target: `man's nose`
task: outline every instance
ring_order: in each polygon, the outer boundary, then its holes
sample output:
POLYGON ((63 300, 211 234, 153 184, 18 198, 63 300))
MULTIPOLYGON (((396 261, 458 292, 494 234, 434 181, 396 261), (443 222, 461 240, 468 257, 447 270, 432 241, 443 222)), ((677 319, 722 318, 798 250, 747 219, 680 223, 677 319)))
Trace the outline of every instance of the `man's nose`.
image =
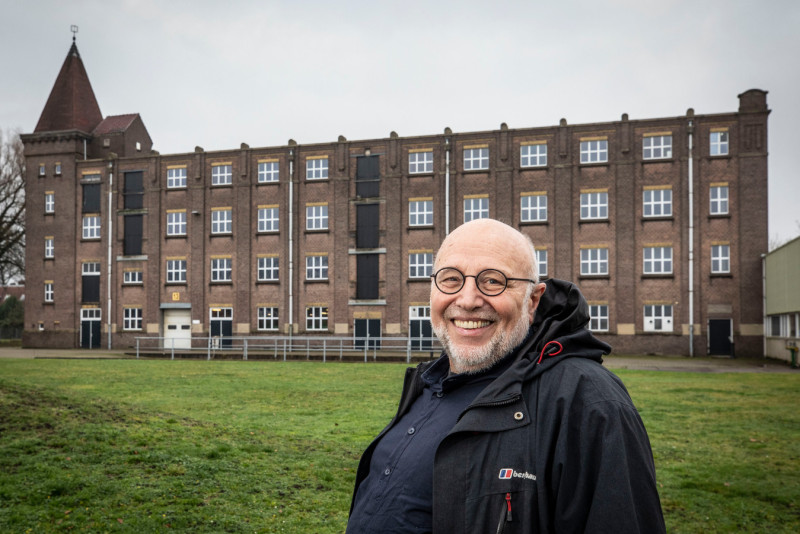
POLYGON ((483 306, 485 302, 485 295, 478 290, 476 277, 470 276, 466 278, 463 286, 457 295, 459 306, 465 309, 473 309, 483 306))

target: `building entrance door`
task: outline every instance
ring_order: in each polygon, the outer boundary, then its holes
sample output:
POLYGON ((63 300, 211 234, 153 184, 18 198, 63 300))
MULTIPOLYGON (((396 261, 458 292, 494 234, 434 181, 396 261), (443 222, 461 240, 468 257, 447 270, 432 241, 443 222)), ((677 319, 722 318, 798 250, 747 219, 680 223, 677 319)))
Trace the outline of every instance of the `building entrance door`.
POLYGON ((211 308, 210 313, 210 334, 212 338, 212 348, 227 348, 232 346, 232 308, 228 307, 222 308, 211 308))
POLYGON ((163 317, 163 325, 164 349, 187 349, 191 348, 191 309, 165 309, 163 317))
POLYGON ((409 334, 411 346, 411 350, 431 350, 431 338, 433 335, 430 320, 430 306, 411 306, 409 309, 409 334))
POLYGON ((354 346, 357 348, 364 348, 366 342, 369 349, 380 348, 381 324, 381 319, 354 319, 354 346))
POLYGON ((709 355, 728 355, 733 356, 732 331, 732 319, 709 319, 708 328, 709 335, 708 350, 709 355))
POLYGON ((91 349, 100 347, 101 337, 101 308, 83 308, 81 311, 80 334, 80 347, 91 349))

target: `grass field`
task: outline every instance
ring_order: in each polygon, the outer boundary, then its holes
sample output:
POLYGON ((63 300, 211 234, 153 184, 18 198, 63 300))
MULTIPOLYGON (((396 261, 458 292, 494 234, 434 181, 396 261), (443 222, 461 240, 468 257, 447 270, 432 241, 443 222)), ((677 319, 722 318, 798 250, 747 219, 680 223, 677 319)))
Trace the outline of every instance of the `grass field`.
MULTIPOLYGON (((394 364, 97 360, 0 360, 0 532, 153 532, 157 531, 335 533, 344 532, 356 465, 361 451, 393 414, 406 366, 394 364)), ((675 533, 749 532, 790 533, 800 532, 800 374, 709 374, 619 370, 647 426, 653 446, 668 531, 675 533)))

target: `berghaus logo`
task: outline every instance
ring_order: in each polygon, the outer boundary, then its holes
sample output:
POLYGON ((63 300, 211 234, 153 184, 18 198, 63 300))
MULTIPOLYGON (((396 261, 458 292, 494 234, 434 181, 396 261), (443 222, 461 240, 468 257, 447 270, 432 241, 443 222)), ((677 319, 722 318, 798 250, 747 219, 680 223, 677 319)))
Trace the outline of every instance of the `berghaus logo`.
POLYGON ((499 479, 503 480, 507 480, 512 478, 521 478, 536 481, 536 475, 525 472, 517 472, 512 469, 508 468, 502 468, 499 472, 499 479))

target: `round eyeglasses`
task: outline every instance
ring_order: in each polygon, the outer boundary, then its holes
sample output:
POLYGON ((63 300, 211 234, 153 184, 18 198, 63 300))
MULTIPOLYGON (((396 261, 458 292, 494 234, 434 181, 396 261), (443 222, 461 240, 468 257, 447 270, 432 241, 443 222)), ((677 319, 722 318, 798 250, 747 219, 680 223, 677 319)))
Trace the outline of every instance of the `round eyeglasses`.
POLYGON ((486 269, 480 272, 476 275, 465 275, 456 268, 446 267, 441 269, 431 276, 438 290, 446 294, 454 294, 459 292, 463 288, 466 278, 471 277, 475 279, 476 286, 481 293, 488 296, 496 296, 502 293, 507 287, 507 281, 512 280, 538 283, 534 280, 522 278, 516 278, 508 277, 500 271, 493 269, 486 269))

